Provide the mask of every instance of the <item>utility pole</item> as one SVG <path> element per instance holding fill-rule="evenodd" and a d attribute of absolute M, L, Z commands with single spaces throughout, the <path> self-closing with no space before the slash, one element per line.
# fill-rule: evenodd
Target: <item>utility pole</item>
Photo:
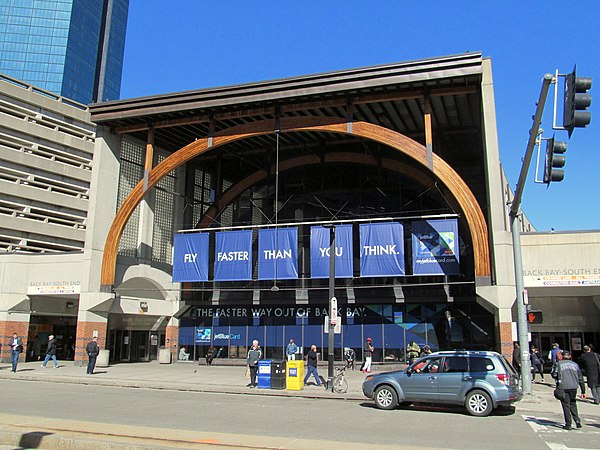
<path fill-rule="evenodd" d="M 513 247 L 517 310 L 517 324 L 518 338 L 521 354 L 521 377 L 524 394 L 532 394 L 532 383 L 528 333 L 527 311 L 526 311 L 522 261 L 520 229 L 519 222 L 521 198 L 529 170 L 534 148 L 537 140 L 545 104 L 550 85 L 555 80 L 552 74 L 546 74 L 544 78 L 532 126 L 519 178 L 509 213 L 510 217 Z"/>
<path fill-rule="evenodd" d="M 328 293 L 329 299 L 328 347 L 328 380 L 327 387 L 333 387 L 332 380 L 333 380 L 334 364 L 334 347 L 335 325 L 334 321 L 339 319 L 334 319 L 334 308 L 337 308 L 337 300 L 335 297 L 335 257 L 336 253 L 335 244 L 335 225 L 324 226 L 329 229 L 330 233 L 329 285 Z M 335 316 L 337 316 L 337 312 L 335 312 Z"/>

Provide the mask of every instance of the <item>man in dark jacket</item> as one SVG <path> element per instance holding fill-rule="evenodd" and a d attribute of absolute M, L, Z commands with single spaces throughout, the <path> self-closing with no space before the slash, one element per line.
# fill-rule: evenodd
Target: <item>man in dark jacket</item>
<path fill-rule="evenodd" d="M 570 431 L 573 419 L 577 428 L 581 428 L 582 426 L 578 413 L 576 401 L 577 390 L 578 386 L 581 388 L 583 398 L 585 398 L 585 387 L 582 375 L 578 365 L 571 360 L 571 355 L 569 351 L 563 351 L 563 360 L 557 362 L 557 387 L 564 391 L 564 396 L 561 400 L 561 404 L 565 420 L 565 424 L 563 428 Z"/>
<path fill-rule="evenodd" d="M 100 350 L 97 342 L 99 337 L 93 337 L 91 341 L 86 345 L 86 352 L 89 359 L 86 373 L 91 375 L 94 371 L 98 354 Z"/>
<path fill-rule="evenodd" d="M 304 380 L 305 386 L 310 375 L 313 374 L 315 378 L 317 386 L 319 386 L 322 384 L 317 370 L 317 360 L 318 358 L 316 345 L 312 345 L 307 355 L 307 369 Z"/>
<path fill-rule="evenodd" d="M 48 361 L 51 359 L 53 360 L 55 370 L 57 367 L 58 369 L 58 365 L 56 357 L 57 345 L 56 340 L 55 340 L 53 335 L 49 335 L 48 339 L 49 339 L 45 358 L 42 364 L 42 368 L 45 368 Z"/>
<path fill-rule="evenodd" d="M 248 353 L 247 360 L 247 364 L 249 368 L 250 374 L 250 382 L 247 386 L 253 388 L 257 386 L 256 380 L 258 369 L 258 362 L 262 357 L 262 351 L 259 346 L 258 340 L 254 340 L 251 348 Z"/>
<path fill-rule="evenodd" d="M 521 352 L 519 343 L 515 342 L 514 345 L 513 353 L 512 358 L 512 364 L 516 371 L 520 374 L 521 374 Z"/>
<path fill-rule="evenodd" d="M 600 356 L 596 353 L 592 351 L 590 347 L 586 345 L 583 348 L 584 352 L 579 359 L 579 362 L 586 374 L 587 382 L 588 386 L 590 389 L 596 405 L 600 404 L 600 385 L 599 381 L 600 375 Z"/>
<path fill-rule="evenodd" d="M 23 351 L 22 339 L 18 337 L 18 333 L 14 333 L 10 341 L 9 340 L 9 345 L 11 352 L 12 368 L 12 372 L 16 372 L 20 353 Z"/>

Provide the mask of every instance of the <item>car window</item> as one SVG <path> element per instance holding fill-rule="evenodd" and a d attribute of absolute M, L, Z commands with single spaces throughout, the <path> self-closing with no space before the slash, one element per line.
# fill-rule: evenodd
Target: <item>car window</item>
<path fill-rule="evenodd" d="M 448 373 L 457 372 L 464 372 L 468 371 L 468 361 L 466 357 L 462 356 L 463 357 L 455 356 L 445 357 L 444 366 L 444 372 Z"/>
<path fill-rule="evenodd" d="M 504 367 L 507 372 L 512 375 L 515 376 L 517 375 L 517 372 L 511 364 L 501 355 L 499 355 L 499 359 L 501 363 Z"/>
<path fill-rule="evenodd" d="M 495 368 L 494 362 L 490 358 L 476 357 L 469 358 L 470 370 L 472 372 L 486 372 L 493 371 Z"/>
<path fill-rule="evenodd" d="M 427 363 L 421 370 L 422 373 L 437 373 L 441 371 L 441 366 L 442 358 L 432 358 L 434 359 L 430 359 Z"/>

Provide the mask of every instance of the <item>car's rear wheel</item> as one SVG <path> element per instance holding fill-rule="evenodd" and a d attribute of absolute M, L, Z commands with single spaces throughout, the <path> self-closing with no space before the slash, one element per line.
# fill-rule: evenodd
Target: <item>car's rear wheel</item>
<path fill-rule="evenodd" d="M 378 408 L 388 410 L 394 409 L 398 404 L 398 397 L 394 389 L 389 386 L 385 385 L 377 388 L 375 392 L 374 400 Z"/>
<path fill-rule="evenodd" d="M 493 408 L 492 400 L 489 395 L 485 392 L 481 390 L 474 390 L 467 395 L 465 402 L 465 406 L 470 415 L 481 417 L 484 417 L 490 414 Z"/>

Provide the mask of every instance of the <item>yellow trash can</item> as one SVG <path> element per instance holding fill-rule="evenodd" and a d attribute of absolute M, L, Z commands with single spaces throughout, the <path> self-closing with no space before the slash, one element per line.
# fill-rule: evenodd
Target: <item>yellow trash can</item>
<path fill-rule="evenodd" d="M 286 390 L 302 390 L 304 386 L 304 360 L 292 360 L 287 362 L 286 369 Z"/>

